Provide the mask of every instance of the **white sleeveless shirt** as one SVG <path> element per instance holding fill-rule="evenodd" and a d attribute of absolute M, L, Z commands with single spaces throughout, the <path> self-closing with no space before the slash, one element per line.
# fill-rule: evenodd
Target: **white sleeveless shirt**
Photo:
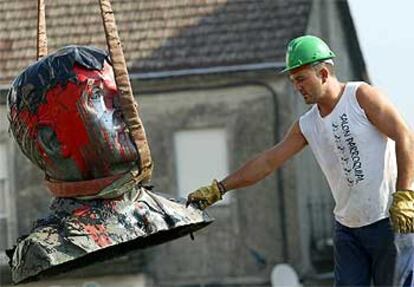
<path fill-rule="evenodd" d="M 301 131 L 311 148 L 322 170 L 326 177 L 336 204 L 334 211 L 336 220 L 345 226 L 353 228 L 367 225 L 388 217 L 388 209 L 391 202 L 391 195 L 395 190 L 397 170 L 394 142 L 387 137 L 371 124 L 364 111 L 357 102 L 356 91 L 362 82 L 348 82 L 341 97 L 332 112 L 322 118 L 316 104 L 309 111 L 300 117 L 299 122 Z"/>

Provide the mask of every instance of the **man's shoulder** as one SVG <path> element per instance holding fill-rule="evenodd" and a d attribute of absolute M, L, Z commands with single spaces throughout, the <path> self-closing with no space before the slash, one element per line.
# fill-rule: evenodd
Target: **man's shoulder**
<path fill-rule="evenodd" d="M 362 90 L 366 89 L 373 88 L 373 86 L 366 82 L 362 81 L 347 81 L 349 82 L 345 82 L 345 87 L 354 87 L 357 92 L 362 89 Z"/>
<path fill-rule="evenodd" d="M 373 101 L 379 100 L 380 97 L 382 93 L 378 88 L 374 87 L 374 86 L 364 82 L 362 82 L 356 91 L 356 96 L 358 103 L 362 106 L 363 106 Z"/>
<path fill-rule="evenodd" d="M 357 94 L 358 92 L 360 93 L 364 93 L 366 92 L 375 89 L 373 90 L 377 89 L 372 85 L 368 83 L 364 82 L 360 81 L 362 82 L 355 82 L 353 83 L 358 83 L 358 85 Z"/>
<path fill-rule="evenodd" d="M 299 117 L 298 122 L 298 126 L 299 126 L 302 133 L 306 133 L 306 130 L 310 129 L 315 123 L 315 122 L 318 118 L 318 109 L 316 104 L 314 104 L 304 113 Z"/>
<path fill-rule="evenodd" d="M 317 109 L 317 105 L 315 104 L 312 105 L 312 106 L 299 117 L 299 120 L 306 118 L 307 118 L 311 117 L 316 116 Z"/>

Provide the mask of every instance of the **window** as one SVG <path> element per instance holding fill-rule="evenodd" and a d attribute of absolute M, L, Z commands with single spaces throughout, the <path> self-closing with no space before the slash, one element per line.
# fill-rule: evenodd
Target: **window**
<path fill-rule="evenodd" d="M 174 142 L 176 159 L 178 190 L 178 195 L 182 197 L 186 198 L 188 193 L 203 185 L 209 185 L 214 178 L 219 180 L 224 178 L 228 173 L 229 170 L 228 165 L 227 136 L 224 129 L 204 129 L 202 130 L 189 130 L 176 132 L 174 136 Z M 229 203 L 229 195 L 227 194 L 222 201 L 218 203 L 223 204 Z"/>
<path fill-rule="evenodd" d="M 11 167 L 9 163 L 8 145 L 4 142 L 0 142 L 0 251 L 3 251 L 8 248 L 12 247 L 16 236 L 16 228 L 14 204 L 14 199 L 13 195 L 11 191 L 10 176 L 10 171 Z"/>

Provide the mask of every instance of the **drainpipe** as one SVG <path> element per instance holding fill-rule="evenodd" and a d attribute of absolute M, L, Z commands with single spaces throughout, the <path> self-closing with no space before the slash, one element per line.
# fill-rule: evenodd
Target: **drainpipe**
<path fill-rule="evenodd" d="M 288 262 L 289 258 L 288 249 L 287 223 L 287 218 L 285 206 L 285 193 L 282 168 L 278 168 L 277 172 L 277 184 L 279 203 L 279 213 L 281 225 L 282 247 L 281 253 L 283 257 L 283 262 Z M 251 83 L 264 87 L 271 93 L 274 104 L 274 126 L 275 144 L 279 143 L 281 139 L 281 135 L 279 125 L 281 123 L 279 110 L 279 101 L 277 95 L 272 86 L 265 82 L 259 81 L 254 81 Z"/>

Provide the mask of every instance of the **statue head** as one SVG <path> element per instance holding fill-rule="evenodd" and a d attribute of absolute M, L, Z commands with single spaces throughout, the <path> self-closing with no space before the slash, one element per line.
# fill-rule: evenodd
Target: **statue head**
<path fill-rule="evenodd" d="M 138 152 L 131 139 L 123 119 L 119 103 L 119 97 L 111 64 L 106 52 L 95 48 L 80 46 L 67 46 L 34 63 L 24 70 L 13 82 L 8 94 L 8 116 L 12 133 L 24 154 L 50 178 L 62 181 L 76 181 L 96 179 L 121 174 L 130 170 L 138 158 Z"/>

